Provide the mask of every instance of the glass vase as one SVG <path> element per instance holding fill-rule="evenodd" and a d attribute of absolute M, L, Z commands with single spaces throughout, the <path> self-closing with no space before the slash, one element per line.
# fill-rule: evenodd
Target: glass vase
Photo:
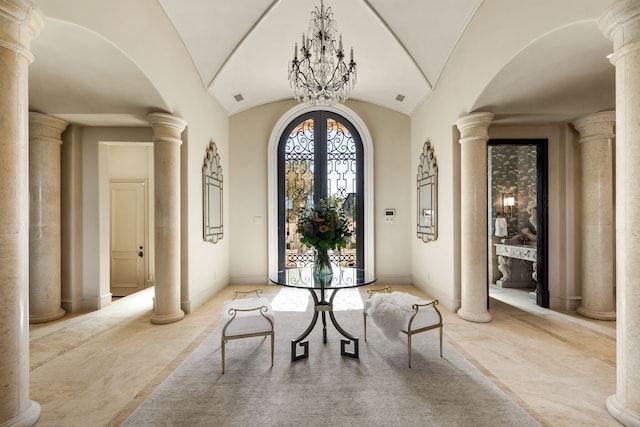
<path fill-rule="evenodd" d="M 314 279 L 316 284 L 319 284 L 324 287 L 330 285 L 333 277 L 333 271 L 328 252 L 326 249 L 316 249 L 314 262 L 313 273 Z"/>

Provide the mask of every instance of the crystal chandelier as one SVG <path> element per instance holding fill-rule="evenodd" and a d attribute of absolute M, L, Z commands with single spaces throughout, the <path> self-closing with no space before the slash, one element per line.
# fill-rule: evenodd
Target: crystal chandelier
<path fill-rule="evenodd" d="M 289 64 L 289 78 L 290 84 L 293 89 L 295 99 L 314 106 L 330 106 L 346 100 L 356 81 L 356 64 L 353 58 L 353 48 L 351 48 L 349 64 L 345 63 L 345 58 L 341 34 L 336 46 L 335 32 L 337 31 L 331 7 L 325 9 L 323 0 L 321 0 L 320 9 L 316 6 L 311 15 L 310 25 L 307 34 L 302 34 L 302 43 L 300 47 L 300 59 L 298 59 L 298 44 L 296 43 L 294 49 L 294 58 Z"/>

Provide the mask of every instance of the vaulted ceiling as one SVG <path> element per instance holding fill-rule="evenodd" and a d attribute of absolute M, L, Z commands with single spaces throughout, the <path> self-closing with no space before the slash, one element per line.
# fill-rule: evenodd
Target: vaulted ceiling
<path fill-rule="evenodd" d="M 307 29 L 312 11 L 321 0 L 251 0 L 251 7 L 232 0 L 158 0 L 176 29 L 201 79 L 203 88 L 223 106 L 230 115 L 269 102 L 293 98 L 287 77 L 287 69 L 293 55 L 294 45 Z M 353 47 L 358 68 L 358 80 L 350 98 L 380 105 L 409 116 L 436 86 L 456 44 L 483 0 L 325 0 L 325 7 L 331 7 L 346 49 Z M 131 125 L 142 124 L 150 106 L 161 108 L 166 106 L 146 77 L 117 47 L 88 30 L 64 21 L 47 18 L 45 28 L 31 45 L 36 59 L 30 68 L 30 108 L 56 115 L 77 123 L 92 125 Z M 518 54 L 488 86 L 474 107 L 489 109 L 499 114 L 550 114 L 570 116 L 614 107 L 614 68 L 604 59 L 612 46 L 598 30 L 594 22 L 581 22 L 540 38 Z"/>
<path fill-rule="evenodd" d="M 238 111 L 268 102 L 292 97 L 287 77 L 287 67 L 293 56 L 294 44 L 308 28 L 311 12 L 319 4 L 319 0 L 252 0 L 252 7 L 239 7 L 236 0 L 191 0 L 187 8 L 183 0 L 160 0 L 184 41 L 207 89 L 232 114 Z M 408 114 L 427 96 L 438 78 L 458 39 L 481 1 L 477 0 L 405 0 L 401 2 L 390 0 L 327 0 L 325 6 L 331 8 L 346 49 L 353 46 L 358 67 L 358 80 L 351 97 L 387 107 Z M 240 93 L 245 100 L 237 103 L 233 97 Z M 396 100 L 397 94 L 405 97 L 402 102 Z"/>

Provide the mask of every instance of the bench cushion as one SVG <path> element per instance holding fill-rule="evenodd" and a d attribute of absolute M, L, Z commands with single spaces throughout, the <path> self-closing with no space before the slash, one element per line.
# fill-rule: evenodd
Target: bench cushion
<path fill-rule="evenodd" d="M 268 320 L 263 317 L 260 310 L 254 310 L 252 311 L 238 311 L 235 318 L 228 326 L 225 331 L 225 336 L 234 336 L 255 333 L 271 332 L 272 326 Z M 228 313 L 230 309 L 249 309 L 264 306 L 268 307 L 264 315 L 274 321 L 274 313 L 268 299 L 263 297 L 257 298 L 245 298 L 228 301 L 223 304 L 221 325 L 222 329 L 234 316 Z"/>
<path fill-rule="evenodd" d="M 426 304 L 431 302 L 409 294 L 401 292 L 385 293 L 375 294 L 365 302 L 365 309 L 367 314 L 388 340 L 396 340 L 400 338 L 400 332 L 408 330 L 409 321 L 414 313 L 413 304 Z M 414 319 L 411 326 L 411 330 L 415 330 L 439 324 L 441 319 L 437 311 L 433 305 L 425 307 L 420 307 L 418 313 Z"/>

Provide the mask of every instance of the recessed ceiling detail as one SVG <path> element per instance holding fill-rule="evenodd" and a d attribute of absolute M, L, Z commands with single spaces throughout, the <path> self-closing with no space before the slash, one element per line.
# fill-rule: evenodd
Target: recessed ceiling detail
<path fill-rule="evenodd" d="M 473 111 L 491 111 L 496 113 L 496 121 L 504 122 L 512 118 L 522 120 L 521 115 L 529 115 L 533 121 L 571 121 L 582 115 L 605 109 L 615 109 L 615 68 L 605 57 L 611 49 L 611 43 L 603 37 L 595 21 L 585 21 L 563 27 L 546 35 L 532 43 L 509 61 L 487 86 L 473 107 Z"/>
<path fill-rule="evenodd" d="M 146 118 L 150 108 L 158 110 L 168 110 L 167 104 L 162 98 L 147 77 L 130 58 L 114 45 L 99 35 L 83 27 L 59 20 L 46 18 L 46 23 L 40 35 L 33 40 L 31 49 L 36 59 L 29 67 L 29 104 L 32 111 L 41 111 L 72 122 L 90 125 L 103 126 L 117 123 L 129 126 L 149 125 Z"/>

